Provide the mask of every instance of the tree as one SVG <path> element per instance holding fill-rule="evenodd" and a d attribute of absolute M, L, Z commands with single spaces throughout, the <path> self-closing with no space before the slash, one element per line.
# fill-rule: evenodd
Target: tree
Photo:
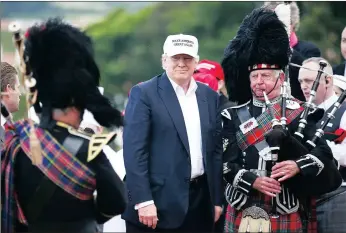
<path fill-rule="evenodd" d="M 346 25 L 346 14 L 343 12 L 346 7 L 346 2 L 300 2 L 302 11 L 303 11 L 300 28 L 298 34 L 301 39 L 308 40 L 314 42 L 321 50 L 323 58 L 324 56 L 331 64 L 339 64 L 342 60 L 340 50 L 340 45 L 341 33 Z"/>
<path fill-rule="evenodd" d="M 230 38 L 234 37 L 238 27 L 242 20 L 245 14 L 251 12 L 254 4 L 245 2 L 166 2 L 150 6 L 135 14 L 130 14 L 122 10 L 117 10 L 109 15 L 102 21 L 89 27 L 87 31 L 94 39 L 98 63 L 101 69 L 103 79 L 102 83 L 105 88 L 105 93 L 109 96 L 113 95 L 119 91 L 126 95 L 130 86 L 146 80 L 158 74 L 163 72 L 160 60 L 164 41 L 169 34 L 177 34 L 179 33 L 195 35 L 199 40 L 200 46 L 200 54 L 201 58 L 207 58 L 219 61 L 222 57 L 224 49 Z"/>
<path fill-rule="evenodd" d="M 117 105 L 121 108 L 130 88 L 137 83 L 147 80 L 154 76 L 163 72 L 160 60 L 164 41 L 168 35 L 181 33 L 194 35 L 198 38 L 200 46 L 200 58 L 221 61 L 224 49 L 230 40 L 235 36 L 239 26 L 244 18 L 248 14 L 256 7 L 260 7 L 264 2 L 162 2 L 150 5 L 135 13 L 121 9 L 117 9 L 111 12 L 101 21 L 87 27 L 86 31 L 94 40 L 96 59 L 100 68 L 102 79 L 101 83 L 105 90 L 105 95 L 113 99 Z M 345 26 L 346 16 L 344 12 L 346 2 L 298 2 L 301 12 L 301 19 L 300 28 L 298 33 L 299 39 L 313 42 L 321 49 L 322 55 L 333 64 L 341 63 L 340 48 L 340 33 Z"/>

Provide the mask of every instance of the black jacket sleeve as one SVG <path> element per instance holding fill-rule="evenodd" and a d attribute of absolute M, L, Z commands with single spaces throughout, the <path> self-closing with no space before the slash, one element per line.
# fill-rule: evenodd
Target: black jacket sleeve
<path fill-rule="evenodd" d="M 90 162 L 96 174 L 96 188 L 97 194 L 95 199 L 97 211 L 97 219 L 100 223 L 105 222 L 115 216 L 123 213 L 126 207 L 127 203 L 127 197 L 126 193 L 125 186 L 122 181 L 116 173 L 113 168 L 106 156 L 102 151 L 95 159 Z"/>
<path fill-rule="evenodd" d="M 337 165 L 334 158 L 331 149 L 323 138 L 318 140 L 315 147 L 312 150 L 305 152 L 295 160 L 300 170 L 300 172 L 297 176 L 292 178 L 289 182 L 292 186 L 296 193 L 307 195 L 321 195 L 328 192 L 335 190 L 340 186 L 342 182 L 342 178 L 338 170 Z M 301 142 L 308 148 L 306 141 L 312 139 L 316 131 L 316 122 L 308 119 L 308 122 L 305 128 L 304 133 L 304 140 Z M 290 153 L 295 153 L 292 149 Z"/>

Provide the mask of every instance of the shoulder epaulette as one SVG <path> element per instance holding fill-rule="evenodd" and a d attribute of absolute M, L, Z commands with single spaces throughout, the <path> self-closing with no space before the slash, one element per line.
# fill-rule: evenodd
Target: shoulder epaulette
<path fill-rule="evenodd" d="M 226 118 L 230 120 L 232 120 L 230 112 L 227 110 L 240 108 L 249 104 L 251 102 L 249 101 L 245 103 L 240 105 L 236 105 L 238 104 L 233 102 L 228 102 L 224 109 L 221 111 L 221 115 Z"/>
<path fill-rule="evenodd" d="M 240 108 L 247 105 L 252 101 L 250 99 L 249 101 L 245 103 L 240 105 L 236 105 L 228 107 L 227 109 L 233 109 Z"/>
<path fill-rule="evenodd" d="M 105 145 L 106 145 L 115 138 L 117 134 L 114 132 L 106 134 L 96 134 L 92 135 L 90 141 L 89 145 L 88 152 L 87 162 L 89 162 L 96 158 L 102 150 Z"/>
<path fill-rule="evenodd" d="M 221 115 L 226 118 L 230 120 L 232 120 L 232 119 L 231 115 L 229 111 L 226 110 L 228 109 L 224 109 L 223 111 L 222 109 Z"/>
<path fill-rule="evenodd" d="M 230 103 L 229 106 L 228 105 L 225 109 L 240 108 L 247 105 L 252 101 L 250 99 L 249 101 L 243 104 L 239 105 L 237 105 L 237 103 L 232 102 L 228 102 Z"/>

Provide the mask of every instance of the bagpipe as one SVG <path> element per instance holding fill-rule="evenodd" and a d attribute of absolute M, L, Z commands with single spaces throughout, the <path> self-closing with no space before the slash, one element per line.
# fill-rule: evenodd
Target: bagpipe
<path fill-rule="evenodd" d="M 328 119 L 314 132 L 306 132 L 308 123 L 316 125 L 319 120 L 324 116 L 324 110 L 317 108 L 313 103 L 319 84 L 323 71 L 327 64 L 324 60 L 320 61 L 320 68 L 317 72 L 317 76 L 310 91 L 310 96 L 307 102 L 303 105 L 304 109 L 300 117 L 298 127 L 296 127 L 296 131 L 293 133 L 289 131 L 285 124 L 285 118 L 287 95 L 288 97 L 287 89 L 282 88 L 281 120 L 280 124 L 273 114 L 272 129 L 266 136 L 267 142 L 272 149 L 271 153 L 275 153 L 272 160 L 274 164 L 279 161 L 298 159 L 304 156 L 309 156 L 316 147 L 319 141 L 322 137 L 325 129 L 330 119 L 332 119 L 346 97 L 346 91 L 341 95 L 331 111 L 327 113 Z M 300 173 L 284 182 L 283 183 L 287 186 L 296 194 L 300 196 L 316 196 L 333 191 L 339 187 L 342 181 L 342 179 L 337 167 L 337 161 L 332 158 L 326 158 L 322 160 L 324 168 L 315 176 L 304 176 Z M 273 108 L 270 102 L 266 97 L 266 103 L 269 109 Z M 307 138 L 303 135 L 307 135 L 312 138 Z"/>
<path fill-rule="evenodd" d="M 332 106 L 332 107 L 331 111 L 324 114 L 324 116 L 327 116 L 325 121 L 322 124 L 316 131 L 314 135 L 311 140 L 307 140 L 308 146 L 311 149 L 315 148 L 318 141 L 325 133 L 324 131 L 330 121 L 330 120 L 335 118 L 335 113 L 339 110 L 346 98 L 346 90 L 341 93 L 341 94 L 338 98 L 338 99 Z M 342 142 L 344 138 L 346 133 L 346 129 L 338 129 L 335 133 L 336 138 L 332 140 L 337 143 L 341 143 Z M 329 76 L 334 78 L 333 79 L 333 80 L 337 80 L 342 83 L 346 83 L 346 76 L 345 79 L 339 78 L 339 76 L 331 75 L 324 71 L 322 72 Z M 291 63 L 290 65 L 304 69 L 307 69 L 313 71 L 319 71 L 309 68 L 303 67 L 299 65 Z"/>
<path fill-rule="evenodd" d="M 327 113 L 327 117 L 326 119 L 321 126 L 316 132 L 312 139 L 313 140 L 308 140 L 307 142 L 311 147 L 312 148 L 316 147 L 316 141 L 317 143 L 319 139 L 321 139 L 324 134 L 324 131 L 331 119 L 335 118 L 335 114 L 340 108 L 343 102 L 345 101 L 346 97 L 346 89 L 339 97 L 337 101 L 333 104 L 333 107 L 331 111 Z M 340 137 L 340 141 L 342 136 L 343 135 L 345 134 L 345 130 L 339 129 L 338 135 L 339 133 Z M 346 81 L 342 80 L 339 80 L 345 82 L 346 82 Z M 335 139 L 336 142 L 339 139 Z M 335 78 L 337 77 L 332 77 Z"/>
<path fill-rule="evenodd" d="M 28 121 L 30 124 L 30 141 L 31 157 L 33 165 L 39 165 L 42 161 L 42 153 L 41 155 L 42 150 L 41 146 L 36 134 L 35 130 L 34 123 L 31 119 L 29 110 L 31 106 L 34 106 L 36 111 L 40 113 L 40 106 L 37 100 L 38 92 L 36 86 L 37 80 L 33 77 L 33 73 L 30 67 L 29 62 L 29 57 L 25 53 L 24 38 L 21 32 L 20 24 L 16 23 L 11 23 L 9 26 L 9 30 L 13 35 L 13 41 L 16 51 L 19 56 L 19 62 L 18 66 L 20 71 L 21 81 L 25 88 L 26 104 L 26 109 L 29 115 L 28 117 Z"/>
<path fill-rule="evenodd" d="M 266 136 L 267 143 L 270 147 L 267 158 L 272 158 L 266 162 L 271 162 L 273 166 L 278 162 L 288 160 L 297 160 L 301 158 L 309 159 L 311 153 L 318 143 L 328 122 L 326 122 L 315 132 L 309 132 L 315 128 L 307 127 L 308 124 L 317 125 L 318 121 L 324 116 L 324 110 L 317 108 L 313 103 L 324 70 L 327 65 L 327 61 L 321 60 L 319 64 L 319 70 L 317 70 L 317 76 L 310 91 L 310 96 L 308 100 L 302 107 L 304 108 L 300 116 L 298 127 L 293 120 L 290 125 L 290 129 L 288 129 L 286 115 L 287 103 L 291 98 L 290 94 L 289 67 L 291 64 L 291 58 L 293 53 L 292 47 L 289 58 L 289 62 L 285 68 L 285 77 L 284 82 L 281 88 L 281 116 L 278 120 L 273 113 L 273 106 L 268 99 L 264 92 L 265 101 L 272 118 L 272 130 Z M 318 172 L 316 176 L 304 176 L 300 173 L 282 183 L 299 196 L 315 196 L 330 192 L 336 189 L 340 186 L 342 179 L 337 167 L 337 162 L 331 158 L 327 158 L 322 161 L 324 168 Z M 287 29 L 290 29 L 290 15 L 289 2 L 278 6 L 275 10 L 280 20 L 285 24 Z M 340 96 L 339 100 L 334 104 L 335 108 L 327 116 L 331 119 L 342 102 L 344 101 L 345 97 Z M 290 37 L 290 31 L 288 30 L 288 37 Z M 305 138 L 305 135 L 313 138 Z M 314 161 L 316 165 L 319 161 Z"/>

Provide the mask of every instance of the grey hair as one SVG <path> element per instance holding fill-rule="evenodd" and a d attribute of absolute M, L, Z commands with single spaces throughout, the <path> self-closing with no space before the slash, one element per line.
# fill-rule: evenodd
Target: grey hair
<path fill-rule="evenodd" d="M 285 73 L 282 71 L 284 70 L 273 70 L 274 72 L 275 77 L 278 78 L 279 78 L 280 75 Z"/>
<path fill-rule="evenodd" d="M 304 66 L 305 64 L 309 63 L 313 63 L 317 65 L 318 67 L 320 62 L 320 61 L 324 60 L 327 64 L 327 65 L 324 70 L 326 73 L 331 74 L 329 75 L 328 75 L 324 73 L 323 72 L 323 77 L 325 78 L 330 77 L 330 75 L 333 75 L 333 71 L 332 67 L 328 61 L 322 57 L 312 57 L 310 58 L 309 58 L 303 61 L 302 65 Z M 332 80 L 334 79 L 330 79 Z M 330 81 L 332 82 L 334 81 Z"/>

